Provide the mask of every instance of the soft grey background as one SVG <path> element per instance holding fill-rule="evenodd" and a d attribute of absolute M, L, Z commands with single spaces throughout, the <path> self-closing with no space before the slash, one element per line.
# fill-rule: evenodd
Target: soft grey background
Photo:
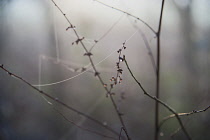
<path fill-rule="evenodd" d="M 75 76 L 80 73 L 71 71 L 71 69 L 80 68 L 89 64 L 88 59 L 83 56 L 84 51 L 81 45 L 72 45 L 76 38 L 72 30 L 65 31 L 69 25 L 50 0 L 0 0 L 0 63 L 13 72 L 21 76 L 32 84 L 47 84 L 59 81 Z M 208 0 L 173 0 L 165 2 L 161 39 L 161 99 L 170 105 L 179 112 L 188 112 L 209 106 L 210 97 L 209 93 L 210 43 L 210 19 L 209 15 L 210 4 Z M 85 37 L 84 44 L 90 49 L 95 39 L 96 41 L 107 32 L 113 24 L 117 22 L 113 29 L 92 50 L 94 63 L 102 62 L 96 66 L 105 82 L 109 84 L 109 79 L 116 74 L 115 64 L 118 59 L 117 49 L 121 47 L 123 42 L 127 40 L 127 49 L 123 51 L 135 75 L 142 83 L 147 91 L 153 95 L 155 91 L 155 74 L 147 50 L 140 34 L 135 26 L 142 30 L 148 40 L 154 56 L 156 51 L 156 39 L 153 33 L 143 24 L 128 16 L 113 9 L 104 6 L 92 0 L 57 0 L 56 2 L 75 26 L 77 31 L 81 37 Z M 71 140 L 106 139 L 82 130 L 65 121 L 37 92 L 20 81 L 10 77 L 4 71 L 0 71 L 0 137 L 4 140 Z M 105 91 L 95 76 L 90 72 L 86 72 L 72 79 L 62 83 L 50 86 L 40 87 L 41 89 L 77 109 L 88 114 L 105 123 L 117 131 L 120 131 L 121 126 L 109 98 L 105 97 Z M 131 77 L 123 63 L 123 79 L 122 84 L 116 86 L 114 90 L 116 103 L 121 111 L 130 135 L 135 140 L 141 139 L 148 140 L 153 138 L 154 128 L 154 101 L 143 95 L 141 90 Z M 109 5 L 126 11 L 144 20 L 156 30 L 158 26 L 161 0 L 134 0 L 130 1 L 122 0 L 103 0 Z M 195 140 L 208 140 L 210 136 L 210 111 L 182 118 L 186 128 Z M 107 131 L 73 112 L 69 111 L 54 102 L 55 107 L 71 120 L 87 128 L 98 131 L 111 136 Z M 170 136 L 179 126 L 176 119 L 172 119 L 163 126 L 161 139 L 171 139 Z M 185 137 L 181 131 L 175 135 L 174 139 L 184 140 Z M 161 107 L 161 119 L 171 113 Z M 121 99 L 121 95 L 125 95 L 125 99 Z"/>

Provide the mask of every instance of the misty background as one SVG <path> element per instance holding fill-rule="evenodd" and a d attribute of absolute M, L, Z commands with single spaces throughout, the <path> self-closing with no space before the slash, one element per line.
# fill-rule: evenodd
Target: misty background
<path fill-rule="evenodd" d="M 72 29 L 68 29 L 69 25 L 65 18 L 50 0 L 0 0 L 0 64 L 4 64 L 5 68 L 18 75 L 34 85 L 44 85 L 38 87 L 67 104 L 95 118 L 119 132 L 121 128 L 120 122 L 109 98 L 106 98 L 106 92 L 91 70 L 81 73 L 81 67 L 89 67 L 89 62 L 81 45 L 74 43 L 77 39 Z M 210 70 L 210 15 L 210 0 L 171 0 L 165 2 L 161 35 L 160 98 L 179 112 L 188 112 L 195 110 L 203 109 L 209 105 L 210 99 Z M 88 50 L 94 45 L 95 40 L 99 40 L 92 50 L 93 60 L 105 83 L 109 86 L 111 77 L 116 75 L 117 71 L 116 64 L 118 57 L 117 50 L 121 48 L 124 41 L 127 48 L 122 52 L 125 56 L 133 73 L 151 95 L 155 95 L 155 74 L 148 50 L 144 43 L 141 33 L 145 35 L 154 56 L 156 59 L 156 38 L 153 32 L 141 22 L 127 15 L 92 0 L 56 0 L 57 5 L 61 8 L 72 23 L 81 38 L 85 37 L 83 41 Z M 4 71 L 0 71 L 0 138 L 4 140 L 47 140 L 67 140 L 107 139 L 78 128 L 68 122 L 52 108 L 55 108 L 72 121 L 86 128 L 99 131 L 112 137 L 111 133 L 83 117 L 49 100 L 54 105 L 49 105 L 46 100 L 37 92 L 19 80 L 11 77 Z M 153 139 L 154 131 L 154 110 L 155 102 L 144 95 L 129 73 L 124 63 L 120 63 L 123 70 L 122 83 L 115 86 L 113 90 L 115 94 L 114 98 L 123 116 L 131 138 L 135 140 L 141 139 L 146 140 Z M 122 0 L 104 0 L 103 2 L 111 6 L 121 9 L 138 17 L 148 23 L 153 29 L 157 31 L 161 4 L 161 0 L 134 0 L 130 1 Z M 185 126 L 194 140 L 208 140 L 210 136 L 210 111 L 182 117 Z M 180 126 L 174 118 L 169 120 L 162 126 L 160 140 L 170 139 L 170 135 Z M 161 105 L 160 114 L 160 119 L 172 114 Z M 173 138 L 181 140 L 186 138 L 181 130 Z"/>

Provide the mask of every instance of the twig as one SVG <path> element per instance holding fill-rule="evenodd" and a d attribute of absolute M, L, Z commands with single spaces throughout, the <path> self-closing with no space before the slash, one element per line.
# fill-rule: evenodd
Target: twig
<path fill-rule="evenodd" d="M 180 127 L 171 134 L 170 135 L 170 136 L 173 140 L 174 135 L 178 133 L 181 129 L 181 127 Z"/>
<path fill-rule="evenodd" d="M 187 137 L 189 139 L 187 140 L 191 140 L 191 139 L 182 122 L 180 117 L 178 115 L 174 109 L 161 100 L 156 97 L 151 95 L 144 89 L 142 85 L 136 78 L 133 74 L 128 64 L 126 58 L 125 60 L 125 56 L 124 55 L 124 60 L 128 70 L 129 70 L 129 72 L 135 81 L 139 86 L 145 95 L 152 99 L 153 100 L 161 104 L 162 105 L 175 115 L 180 125 L 183 130 L 183 131 Z"/>
<path fill-rule="evenodd" d="M 65 114 L 63 114 L 58 110 L 54 108 L 54 111 L 55 109 L 57 113 L 58 113 L 67 121 L 80 129 L 84 130 L 85 131 L 90 132 L 97 135 L 107 138 L 117 140 L 116 138 L 102 134 L 102 133 L 92 130 L 88 129 L 77 124 L 72 121 L 65 116 L 63 115 Z"/>
<path fill-rule="evenodd" d="M 91 57 L 92 55 L 92 53 L 88 51 L 82 40 L 85 38 L 83 37 L 84 38 L 80 38 L 75 28 L 71 28 L 74 32 L 77 38 L 76 43 L 76 44 L 80 43 L 85 51 L 85 54 L 83 55 L 87 56 L 95 73 L 94 74 L 99 80 L 101 84 L 104 88 L 108 95 L 109 94 L 110 94 L 110 98 L 116 112 L 121 123 L 121 124 L 124 128 L 126 130 L 126 125 L 125 127 L 124 121 L 121 115 L 118 110 L 117 106 L 114 100 L 113 95 L 111 95 L 107 87 L 103 85 L 105 85 L 105 84 L 101 77 L 99 72 L 97 70 Z M 69 23 L 70 27 L 75 27 L 70 21 L 66 15 L 61 9 L 55 2 L 54 0 L 51 0 L 57 8 L 62 14 L 68 23 Z M 126 132 L 125 130 L 126 135 L 127 135 L 129 140 L 130 140 L 129 136 L 128 135 L 127 130 Z"/>
<path fill-rule="evenodd" d="M 128 15 L 129 16 L 133 17 L 134 18 L 139 21 L 140 21 L 145 25 L 155 34 L 156 34 L 155 30 L 147 23 L 138 17 L 131 14 L 127 12 L 122 10 L 108 5 L 100 1 L 96 0 L 93 0 L 107 7 L 111 8 L 115 10 L 123 13 Z"/>
<path fill-rule="evenodd" d="M 186 113 L 178 113 L 178 116 L 187 116 L 192 115 L 197 113 L 201 113 L 207 111 L 210 107 L 210 106 L 206 107 L 205 109 L 199 110 L 194 110 L 190 112 Z M 161 121 L 159 125 L 159 130 L 163 124 L 168 120 L 177 116 L 175 114 L 171 114 L 171 115 L 164 117 L 162 121 Z"/>
<path fill-rule="evenodd" d="M 94 122 L 104 128 L 108 130 L 114 134 L 118 136 L 119 135 L 118 132 L 117 132 L 110 127 L 109 126 L 105 126 L 104 124 L 88 115 L 68 105 L 61 101 L 57 98 L 53 97 L 47 93 L 39 89 L 31 84 L 27 81 L 21 77 L 11 72 L 5 68 L 4 69 L 3 63 L 1 66 L 0 64 L 0 68 L 6 72 L 12 77 L 16 78 L 20 80 L 32 88 L 40 93 L 40 94 L 45 96 L 46 97 L 47 97 L 52 100 L 61 105 L 69 110 L 70 110 L 77 113 L 78 114 Z"/>
<path fill-rule="evenodd" d="M 122 126 L 121 128 L 119 138 L 119 140 L 121 140 L 123 130 L 125 133 L 125 130 Z"/>
<path fill-rule="evenodd" d="M 95 40 L 94 46 L 93 44 L 89 51 L 90 52 L 91 52 L 98 42 L 102 40 L 103 38 L 107 36 L 107 34 L 109 34 L 115 26 L 119 23 L 123 16 L 122 14 L 119 19 L 114 23 L 113 24 L 98 40 Z"/>
<path fill-rule="evenodd" d="M 121 138 L 123 127 L 121 127 L 119 138 L 119 140 L 121 140 Z"/>
<path fill-rule="evenodd" d="M 156 60 L 157 62 L 156 66 L 157 64 L 156 69 L 156 98 L 160 99 L 158 98 L 160 98 L 159 92 L 160 88 L 159 90 L 160 84 L 160 56 L 161 58 L 160 49 L 160 36 L 161 32 L 162 20 L 164 5 L 165 0 L 162 0 L 161 10 L 160 15 L 159 21 L 158 30 L 156 34 L 157 38 L 157 51 L 156 58 L 157 56 Z M 157 140 L 158 140 L 159 136 L 158 134 L 159 132 L 159 105 L 158 101 L 156 101 L 155 106 L 155 132 L 154 139 Z"/>
<path fill-rule="evenodd" d="M 143 32 L 140 28 L 137 27 L 139 26 L 136 26 L 133 22 L 129 20 L 133 27 L 139 30 L 137 31 L 139 32 L 143 40 L 145 45 L 148 52 L 148 54 L 150 58 L 152 65 L 153 68 L 155 73 L 156 73 L 156 68 L 155 59 L 150 46 L 148 41 L 147 38 Z"/>
<path fill-rule="evenodd" d="M 126 45 L 126 43 L 130 38 L 124 42 L 123 43 L 121 48 L 117 51 L 119 55 L 118 56 L 118 61 L 116 62 L 117 72 L 116 76 L 111 78 L 110 81 L 113 81 L 112 85 L 111 83 L 110 86 L 109 92 L 112 98 L 113 93 L 112 92 L 113 87 L 119 83 L 121 83 L 122 80 L 121 75 L 123 71 L 121 67 L 120 66 L 120 62 L 123 62 L 124 61 L 124 57 L 120 56 L 122 55 L 122 51 L 125 49 L 126 49 L 125 43 Z M 120 120 L 123 127 L 122 127 L 128 139 L 129 140 L 130 140 L 130 138 L 128 134 L 127 130 L 124 123 L 122 119 L 122 116 L 120 119 Z M 121 116 L 123 115 L 119 110 L 116 105 L 115 103 L 115 105 L 117 109 L 118 110 L 116 110 L 119 116 Z M 131 36 L 132 37 L 136 32 Z"/>

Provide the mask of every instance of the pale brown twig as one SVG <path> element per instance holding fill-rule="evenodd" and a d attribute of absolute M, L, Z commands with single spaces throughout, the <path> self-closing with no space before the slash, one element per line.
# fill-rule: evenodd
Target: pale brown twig
<path fill-rule="evenodd" d="M 192 115 L 197 113 L 201 113 L 207 111 L 210 107 L 210 106 L 207 107 L 201 110 L 194 110 L 190 112 L 184 113 L 177 113 L 179 117 L 180 116 L 187 116 Z M 159 125 L 159 130 L 160 128 L 166 121 L 175 117 L 176 117 L 175 114 L 171 114 L 171 115 L 164 117 L 162 121 L 161 121 Z"/>

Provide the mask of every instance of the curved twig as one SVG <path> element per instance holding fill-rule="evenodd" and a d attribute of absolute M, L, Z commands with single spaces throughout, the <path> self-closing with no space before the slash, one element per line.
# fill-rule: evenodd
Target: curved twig
<path fill-rule="evenodd" d="M 197 113 L 201 113 L 207 111 L 210 107 L 210 106 L 206 107 L 205 109 L 199 110 L 194 110 L 190 112 L 184 113 L 177 113 L 178 116 L 187 116 L 192 115 Z M 159 130 L 160 128 L 166 121 L 175 117 L 177 116 L 175 114 L 171 114 L 171 115 L 164 117 L 162 121 L 161 121 L 159 125 Z"/>
<path fill-rule="evenodd" d="M 45 96 L 46 97 L 47 97 L 52 100 L 61 105 L 69 110 L 70 110 L 77 113 L 78 114 L 92 121 L 93 122 L 94 122 L 104 128 L 108 130 L 114 134 L 118 136 L 119 135 L 118 132 L 117 132 L 110 127 L 109 126 L 105 126 L 104 124 L 88 115 L 74 108 L 59 100 L 59 99 L 52 96 L 46 92 L 43 91 L 34 86 L 27 81 L 21 77 L 11 72 L 5 68 L 4 69 L 3 63 L 1 66 L 0 64 L 0 68 L 9 74 L 10 76 L 20 80 L 32 88 L 40 93 L 40 94 Z"/>
<path fill-rule="evenodd" d="M 117 140 L 116 138 L 109 136 L 105 135 L 102 133 L 92 130 L 88 129 L 77 124 L 72 121 L 65 116 L 63 115 L 65 114 L 63 114 L 58 110 L 54 108 L 54 111 L 55 109 L 58 114 L 59 112 L 59 116 L 60 115 L 67 121 L 80 129 L 94 134 L 107 138 Z"/>
<path fill-rule="evenodd" d="M 109 34 L 115 26 L 119 23 L 123 16 L 122 14 L 119 19 L 115 22 L 113 24 L 101 37 L 97 40 L 96 39 L 94 45 L 92 45 L 92 46 L 89 50 L 90 53 L 99 41 L 100 41 L 108 35 L 106 34 Z"/>
<path fill-rule="evenodd" d="M 133 23 L 131 23 L 133 22 L 129 20 L 133 27 L 137 29 L 143 40 L 145 45 L 148 52 L 148 54 L 150 58 L 152 65 L 153 68 L 155 73 L 156 73 L 156 71 L 157 67 L 156 69 L 155 59 L 150 46 L 148 40 L 146 36 L 140 28 L 137 27 L 139 26 L 137 26 Z"/>
<path fill-rule="evenodd" d="M 94 71 L 94 75 L 98 78 L 101 84 L 104 88 L 108 95 L 109 93 L 110 97 L 110 98 L 115 110 L 115 111 L 117 114 L 122 126 L 125 128 L 123 129 L 127 130 L 123 119 L 121 114 L 119 112 L 117 106 L 113 97 L 114 96 L 110 94 L 110 92 L 106 86 L 103 85 L 106 85 L 101 77 L 99 72 L 97 70 L 95 66 L 92 57 L 91 59 L 92 53 L 88 51 L 88 50 L 84 44 L 82 40 L 85 38 L 83 37 L 84 38 L 80 38 L 75 28 L 71 28 L 71 27 L 75 27 L 70 21 L 68 17 L 66 15 L 61 9 L 55 2 L 54 0 L 51 0 L 53 4 L 54 4 L 64 17 L 69 24 L 71 26 L 68 26 L 72 29 L 76 36 L 77 37 L 76 44 L 80 43 L 85 51 L 85 54 L 84 55 L 88 57 L 89 60 Z M 126 134 L 129 140 L 130 140 L 130 138 L 127 132 L 128 131 L 125 131 Z"/>
<path fill-rule="evenodd" d="M 125 60 L 125 56 L 124 55 L 124 60 L 128 70 L 129 70 L 129 72 L 135 81 L 139 86 L 145 95 L 147 96 L 153 100 L 159 103 L 169 110 L 171 112 L 174 114 L 175 114 L 175 116 L 177 119 L 180 125 L 183 130 L 183 131 L 187 137 L 189 139 L 187 140 L 191 140 L 191 137 L 189 135 L 182 122 L 181 119 L 174 109 L 161 100 L 156 97 L 151 95 L 144 89 L 142 85 L 136 78 L 130 68 L 128 64 L 126 58 Z"/>
<path fill-rule="evenodd" d="M 145 25 L 155 34 L 156 34 L 156 32 L 149 24 L 138 17 L 131 14 L 127 12 L 117 8 L 113 7 L 102 2 L 97 0 L 93 0 L 107 7 L 111 8 L 115 10 L 123 13 L 128 15 L 129 16 L 133 17 L 134 18 L 139 21 L 140 21 Z"/>

